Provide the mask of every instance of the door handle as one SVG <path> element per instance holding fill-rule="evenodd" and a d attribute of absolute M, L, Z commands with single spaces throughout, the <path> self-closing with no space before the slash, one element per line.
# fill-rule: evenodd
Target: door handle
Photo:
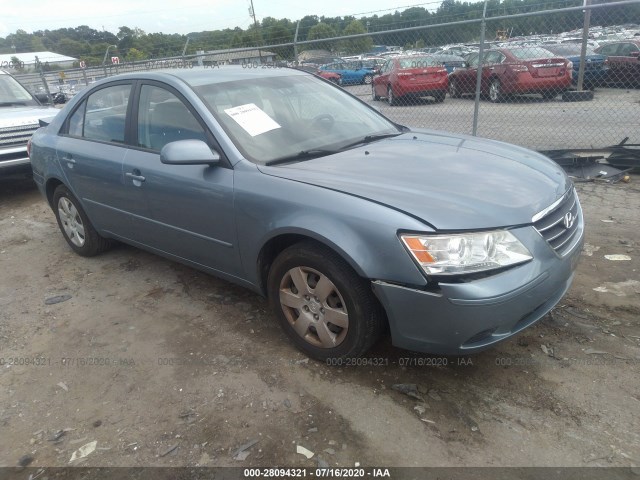
<path fill-rule="evenodd" d="M 130 178 L 135 181 L 142 182 L 146 181 L 145 180 L 145 177 L 141 175 L 134 173 L 130 172 L 126 172 L 128 173 L 125 173 L 126 177 Z"/>
<path fill-rule="evenodd" d="M 67 163 L 68 168 L 73 168 L 73 166 L 76 162 L 70 154 L 62 157 L 62 161 Z"/>

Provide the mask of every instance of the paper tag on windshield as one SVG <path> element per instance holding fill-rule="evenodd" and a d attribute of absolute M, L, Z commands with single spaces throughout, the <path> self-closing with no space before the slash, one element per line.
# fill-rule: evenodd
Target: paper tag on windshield
<path fill-rule="evenodd" d="M 247 104 L 223 110 L 235 121 L 251 136 L 256 136 L 261 134 L 282 127 L 270 117 L 261 109 L 252 103 Z"/>

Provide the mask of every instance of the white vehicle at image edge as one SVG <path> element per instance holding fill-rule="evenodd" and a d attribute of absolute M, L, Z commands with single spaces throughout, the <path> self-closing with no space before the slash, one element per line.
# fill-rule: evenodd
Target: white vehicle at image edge
<path fill-rule="evenodd" d="M 40 100 L 27 91 L 18 81 L 5 71 L 0 70 L 0 175 L 19 172 L 30 173 L 30 161 L 27 152 L 27 143 L 29 139 L 39 126 L 39 119 L 53 117 L 57 114 L 58 110 L 52 107 L 43 105 Z"/>

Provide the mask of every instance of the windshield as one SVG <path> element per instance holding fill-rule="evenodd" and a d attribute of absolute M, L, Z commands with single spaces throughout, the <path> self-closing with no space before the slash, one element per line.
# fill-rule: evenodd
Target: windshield
<path fill-rule="evenodd" d="M 275 160 L 294 156 L 300 153 L 321 150 L 331 154 L 368 136 L 399 132 L 398 127 L 376 112 L 341 90 L 311 76 L 297 76 L 279 76 L 205 85 L 194 88 L 237 147 L 247 159 L 261 163 L 269 163 Z"/>
<path fill-rule="evenodd" d="M 10 75 L 0 74 L 0 105 L 4 104 L 7 105 L 17 104 L 22 105 L 35 105 L 36 103 L 29 92 L 18 82 Z"/>

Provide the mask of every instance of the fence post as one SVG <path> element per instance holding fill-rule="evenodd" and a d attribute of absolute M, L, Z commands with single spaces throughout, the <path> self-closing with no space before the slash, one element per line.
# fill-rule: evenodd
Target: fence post
<path fill-rule="evenodd" d="M 47 81 L 45 77 L 42 65 L 38 58 L 38 56 L 35 56 L 36 64 L 44 87 L 50 103 L 52 104 L 54 103 L 53 98 L 50 92 Z"/>
<path fill-rule="evenodd" d="M 579 70 L 578 77 L 577 88 L 578 92 L 583 90 L 583 86 L 585 66 L 585 61 L 587 46 L 587 42 L 589 34 L 590 19 L 591 13 L 591 9 L 587 8 L 584 13 L 584 19 L 583 34 L 581 50 Z M 584 0 L 584 6 L 588 7 L 592 1 L 588 0 Z"/>
<path fill-rule="evenodd" d="M 479 49 L 478 66 L 476 81 L 475 99 L 472 134 L 473 136 L 477 136 L 477 128 L 479 109 L 480 95 L 483 66 L 483 58 L 486 27 L 486 13 L 488 0 L 485 0 L 483 10 L 481 26 L 480 45 Z"/>
<path fill-rule="evenodd" d="M 293 42 L 294 52 L 294 60 L 296 67 L 298 64 L 298 58 L 297 41 L 299 29 L 300 20 L 298 20 L 296 27 L 295 35 L 294 38 Z"/>
<path fill-rule="evenodd" d="M 82 68 L 82 73 L 86 87 L 87 86 L 89 85 L 88 79 L 86 73 L 86 69 L 84 68 Z"/>

